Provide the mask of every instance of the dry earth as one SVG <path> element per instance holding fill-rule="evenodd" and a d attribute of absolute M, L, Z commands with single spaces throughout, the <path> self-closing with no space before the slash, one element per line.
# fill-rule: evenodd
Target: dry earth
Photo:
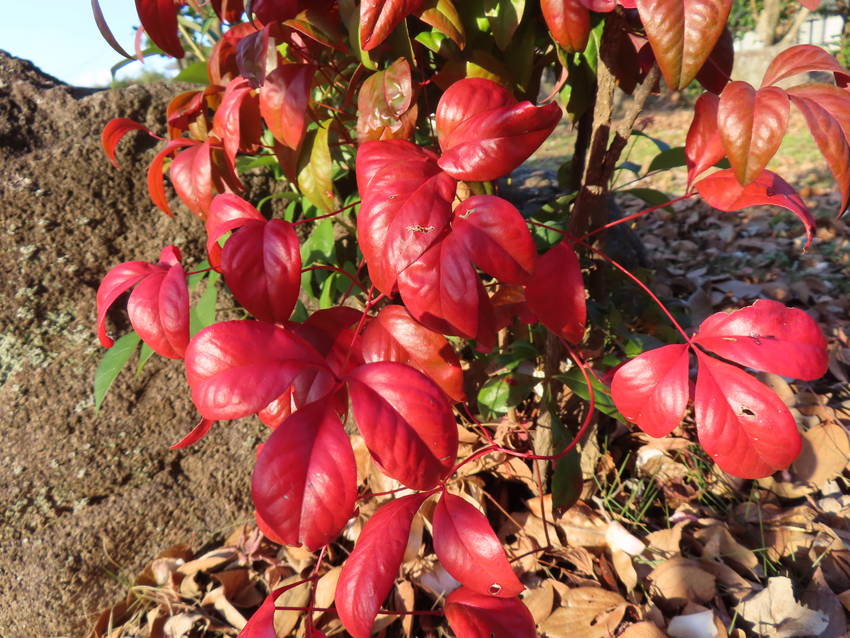
<path fill-rule="evenodd" d="M 92 620 L 88 616 L 116 597 L 153 554 L 174 542 L 223 534 L 250 515 L 248 480 L 260 429 L 253 423 L 233 423 L 215 430 L 208 440 L 182 453 L 167 448 L 192 427 L 195 417 L 179 363 L 153 359 L 138 378 L 122 374 L 98 415 L 94 409 L 91 390 L 93 373 L 103 352 L 94 335 L 96 287 L 108 268 L 128 259 L 156 260 L 161 247 L 174 242 L 189 256 L 197 254 L 198 221 L 185 213 L 172 220 L 152 208 L 143 180 L 154 142 L 141 134 L 123 143 L 118 156 L 126 170 L 115 170 L 100 151 L 99 136 L 103 125 L 114 116 L 131 117 L 159 131 L 167 102 L 180 88 L 166 85 L 135 86 L 121 90 L 94 91 L 69 87 L 0 50 L 0 253 L 3 274 L 0 286 L 0 407 L 4 444 L 0 459 L 0 592 L 0 634 L 5 638 L 80 637 Z"/>

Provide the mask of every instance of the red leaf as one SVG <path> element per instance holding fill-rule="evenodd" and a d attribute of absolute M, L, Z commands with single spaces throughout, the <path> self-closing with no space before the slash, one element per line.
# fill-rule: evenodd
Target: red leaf
<path fill-rule="evenodd" d="M 826 160 L 841 192 L 841 203 L 839 209 L 839 214 L 843 213 L 850 203 L 850 145 L 845 137 L 840 123 L 824 108 L 817 102 L 807 98 L 790 95 L 791 100 L 804 116 L 811 134 L 822 154 Z"/>
<path fill-rule="evenodd" d="M 438 167 L 434 155 L 402 139 L 377 142 L 367 142 L 359 147 L 357 158 L 357 177 L 362 201 L 357 221 L 360 246 L 367 263 L 371 280 L 382 293 L 391 294 L 396 282 L 397 275 L 423 254 L 440 236 L 451 216 L 451 203 L 454 197 L 456 182 Z"/>
<path fill-rule="evenodd" d="M 150 197 L 153 203 L 170 217 L 174 216 L 168 202 L 165 190 L 163 175 L 163 168 L 165 159 L 179 148 L 196 144 L 194 141 L 184 138 L 178 138 L 168 142 L 164 148 L 160 150 L 154 158 L 149 166 L 146 179 Z"/>
<path fill-rule="evenodd" d="M 728 84 L 721 94 L 718 109 L 717 124 L 724 147 L 738 181 L 744 186 L 753 182 L 762 172 L 779 147 L 787 129 L 790 112 L 790 104 L 788 96 L 784 91 L 775 87 L 767 87 L 757 91 L 746 82 L 736 81 Z"/>
<path fill-rule="evenodd" d="M 239 22 L 244 11 L 243 0 L 212 0 L 212 5 L 217 15 L 222 22 L 234 23 Z"/>
<path fill-rule="evenodd" d="M 236 156 L 239 151 L 250 153 L 255 151 L 262 134 L 262 128 L 259 117 L 260 113 L 259 99 L 256 95 L 252 95 L 252 88 L 247 80 L 243 78 L 238 78 L 231 81 L 226 88 L 221 103 L 215 113 L 214 120 L 213 133 L 222 140 L 225 154 L 230 164 L 234 165 Z"/>
<path fill-rule="evenodd" d="M 302 0 L 253 0 L 252 5 L 252 10 L 263 24 L 287 20 L 295 16 L 301 9 Z"/>
<path fill-rule="evenodd" d="M 308 121 L 308 107 L 313 79 L 316 69 L 312 64 L 283 64 L 270 73 L 260 91 L 260 111 L 264 120 L 275 138 L 281 143 L 294 150 L 299 148 L 304 138 Z"/>
<path fill-rule="evenodd" d="M 664 437 L 679 425 L 684 415 L 689 399 L 689 349 L 687 345 L 669 345 L 645 352 L 617 369 L 611 385 L 612 398 L 621 414 L 653 437 Z"/>
<path fill-rule="evenodd" d="M 719 134 L 717 126 L 717 114 L 720 100 L 717 96 L 711 93 L 704 93 L 697 101 L 694 108 L 694 117 L 688 132 L 685 146 L 688 170 L 688 181 L 689 185 L 702 173 L 722 159 L 725 155 L 722 139 Z"/>
<path fill-rule="evenodd" d="M 426 328 L 416 321 L 403 306 L 389 305 L 383 307 L 377 316 L 367 327 L 363 333 L 361 345 L 364 359 L 367 363 L 384 361 L 394 361 L 412 366 L 432 379 L 454 401 L 464 400 L 463 381 L 463 374 L 458 357 L 447 340 L 441 335 Z"/>
<path fill-rule="evenodd" d="M 128 304 L 129 317 L 133 328 L 152 349 L 163 356 L 171 358 L 182 358 L 189 338 L 189 302 L 184 271 L 180 265 L 180 253 L 174 246 L 168 246 L 161 251 L 160 260 L 156 265 L 140 261 L 127 262 L 111 269 L 99 286 L 97 294 L 98 315 L 97 320 L 98 335 L 103 347 L 110 347 L 115 343 L 106 335 L 105 324 L 107 310 L 119 296 L 134 286 Z"/>
<path fill-rule="evenodd" d="M 419 11 L 422 7 L 424 0 L 362 0 L 360 7 L 360 28 L 359 33 L 360 43 L 363 50 L 369 51 L 380 45 L 390 34 L 401 21 L 411 14 Z"/>
<path fill-rule="evenodd" d="M 91 0 L 91 5 L 94 18 L 99 31 L 104 39 L 110 46 L 116 52 L 129 60 L 133 60 L 135 58 L 127 53 L 124 49 L 118 42 L 111 31 L 107 23 L 100 6 L 98 0 Z"/>
<path fill-rule="evenodd" d="M 725 87 L 729 83 L 734 64 L 734 41 L 730 30 L 726 28 L 703 66 L 697 75 L 696 78 L 705 89 L 719 95 Z"/>
<path fill-rule="evenodd" d="M 458 442 L 457 427 L 446 397 L 436 384 L 417 370 L 402 364 L 391 362 L 367 363 L 351 371 L 347 378 L 354 418 L 370 451 L 385 473 L 413 489 L 430 489 L 446 476 L 456 460 Z"/>
<path fill-rule="evenodd" d="M 563 241 L 553 247 L 538 260 L 534 276 L 525 288 L 526 300 L 531 311 L 549 330 L 573 343 L 579 343 L 583 338 L 586 325 L 586 309 L 585 290 L 579 262 L 576 253 L 569 244 Z"/>
<path fill-rule="evenodd" d="M 186 448 L 199 441 L 208 434 L 215 421 L 203 418 L 201 418 L 197 425 L 185 436 L 179 441 L 168 448 L 173 450 Z"/>
<path fill-rule="evenodd" d="M 452 630 L 458 638 L 536 638 L 535 622 L 531 613 L 519 598 L 499 598 L 474 592 L 462 586 L 446 598 L 445 615 Z"/>
<path fill-rule="evenodd" d="M 181 265 L 177 263 L 169 267 L 160 266 L 137 285 L 129 297 L 127 308 L 131 324 L 142 340 L 156 352 L 164 357 L 176 359 L 182 358 L 189 341 L 189 296 L 185 273 Z"/>
<path fill-rule="evenodd" d="M 207 236 L 206 248 L 210 264 L 215 270 L 220 270 L 222 249 L 217 241 L 225 234 L 252 222 L 266 222 L 265 217 L 253 206 L 243 199 L 233 194 L 226 193 L 215 196 L 211 204 L 209 214 L 205 221 Z"/>
<path fill-rule="evenodd" d="M 480 594 L 509 598 L 519 595 L 524 589 L 507 560 L 502 545 L 484 515 L 462 498 L 444 491 L 435 509 L 432 534 L 435 552 L 442 565 L 452 576 L 466 587 Z"/>
<path fill-rule="evenodd" d="M 461 336 L 468 339 L 474 339 L 479 335 L 481 314 L 490 311 L 489 299 L 465 249 L 454 235 L 450 235 L 430 248 L 398 276 L 398 286 L 402 299 L 412 315 L 427 327 L 441 333 Z"/>
<path fill-rule="evenodd" d="M 258 514 L 270 528 L 288 545 L 304 544 L 312 552 L 334 540 L 352 514 L 357 494 L 357 475 L 354 455 L 342 425 L 329 402 L 319 401 L 302 408 L 274 430 L 265 444 L 254 469 L 252 485 L 253 500 Z"/>
<path fill-rule="evenodd" d="M 107 123 L 102 132 L 101 137 L 101 143 L 105 153 L 111 162 L 116 168 L 120 168 L 115 156 L 116 148 L 119 143 L 127 133 L 133 130 L 142 130 L 153 136 L 152 132 L 145 126 L 132 120 L 125 118 L 114 118 Z"/>
<path fill-rule="evenodd" d="M 793 98 L 805 98 L 813 101 L 831 114 L 841 126 L 845 137 L 850 143 L 850 92 L 831 85 L 821 84 L 808 84 L 788 88 L 787 93 Z"/>
<path fill-rule="evenodd" d="M 274 592 L 267 597 L 259 608 L 251 616 L 247 623 L 238 634 L 237 638 L 278 638 L 274 626 L 275 602 L 276 596 Z"/>
<path fill-rule="evenodd" d="M 580 0 L 541 0 L 541 8 L 545 22 L 555 42 L 568 52 L 580 52 L 584 50 L 588 42 L 590 31 L 590 13 Z"/>
<path fill-rule="evenodd" d="M 335 607 L 343 626 L 355 638 L 368 638 L 371 634 L 377 612 L 391 590 L 400 568 L 413 519 L 428 494 L 413 494 L 392 501 L 380 507 L 364 527 L 353 550 L 343 565 L 335 592 Z"/>
<path fill-rule="evenodd" d="M 811 241 L 815 228 L 814 218 L 801 198 L 791 186 L 776 174 L 766 170 L 747 186 L 741 186 L 731 169 L 725 169 L 714 173 L 696 183 L 695 188 L 710 206 L 726 212 L 736 211 L 750 206 L 761 205 L 773 205 L 782 207 L 791 211 L 804 223 L 808 238 L 807 247 Z"/>
<path fill-rule="evenodd" d="M 699 369 L 696 386 L 695 412 L 699 441 L 706 451 L 723 470 L 742 478 L 761 478 L 790 465 L 800 453 L 802 444 L 795 420 L 779 397 L 768 388 L 738 368 L 710 357 L 697 350 Z"/>
<path fill-rule="evenodd" d="M 452 234 L 468 253 L 469 259 L 485 272 L 508 284 L 525 284 L 535 270 L 536 250 L 533 240 L 524 219 L 514 206 L 500 197 L 488 195 L 477 195 L 466 199 L 455 209 L 452 222 Z"/>
<path fill-rule="evenodd" d="M 698 74 L 723 33 L 732 5 L 732 0 L 637 0 L 636 5 L 656 59 L 666 82 L 671 89 L 676 90 L 686 87 Z"/>
<path fill-rule="evenodd" d="M 834 73 L 850 77 L 850 71 L 842 67 L 833 56 L 821 47 L 803 44 L 790 47 L 779 53 L 770 64 L 763 77 L 762 87 L 773 85 L 786 78 L 803 73 L 818 72 Z"/>
<path fill-rule="evenodd" d="M 827 345 L 822 333 L 816 322 L 802 310 L 789 308 L 778 302 L 770 300 L 758 300 L 751 306 L 729 313 L 716 313 L 704 321 L 693 341 L 720 356 L 744 366 L 784 376 L 807 380 L 817 380 L 826 373 L 828 364 Z"/>
<path fill-rule="evenodd" d="M 207 213 L 213 197 L 211 150 L 209 141 L 193 145 L 176 155 L 172 161 L 169 173 L 173 185 L 177 194 L 190 211 L 200 218 L 205 219 Z"/>
<path fill-rule="evenodd" d="M 312 347 L 286 329 L 266 323 L 245 320 L 217 323 L 202 330 L 191 340 L 186 351 L 186 364 L 187 380 L 191 388 L 193 400 L 201 415 L 210 419 L 234 419 L 256 413 L 280 396 L 300 373 L 314 369 L 322 370 L 329 374 L 321 357 Z"/>
<path fill-rule="evenodd" d="M 172 57 L 181 58 L 185 55 L 179 38 L 177 20 L 178 6 L 174 0 L 136 0 L 135 4 L 140 21 L 145 31 L 159 48 Z"/>
<path fill-rule="evenodd" d="M 438 135 L 443 154 L 438 163 L 441 168 L 457 179 L 472 181 L 493 180 L 508 174 L 528 158 L 552 132 L 563 114 L 559 105 L 552 103 L 538 108 L 529 102 L 501 104 L 489 108 L 490 103 L 507 101 L 502 89 L 488 79 L 468 78 L 455 83 L 444 94 L 437 109 Z"/>

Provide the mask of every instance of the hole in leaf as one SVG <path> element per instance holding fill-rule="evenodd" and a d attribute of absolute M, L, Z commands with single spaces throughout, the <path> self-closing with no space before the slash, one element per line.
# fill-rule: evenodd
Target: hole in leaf
<path fill-rule="evenodd" d="M 493 595 L 497 595 L 501 592 L 502 588 L 502 586 L 497 583 L 495 583 L 489 586 L 489 593 Z"/>
<path fill-rule="evenodd" d="M 741 406 L 740 410 L 743 415 L 750 416 L 750 417 L 755 416 L 755 412 L 754 412 L 745 406 Z"/>

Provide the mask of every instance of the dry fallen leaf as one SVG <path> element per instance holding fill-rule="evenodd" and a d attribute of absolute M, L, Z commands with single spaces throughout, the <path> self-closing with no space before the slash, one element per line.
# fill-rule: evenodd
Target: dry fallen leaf
<path fill-rule="evenodd" d="M 629 606 L 619 594 L 601 588 L 582 587 L 569 590 L 562 598 L 562 604 L 539 628 L 550 638 L 603 638 L 615 633 Z"/>
<path fill-rule="evenodd" d="M 663 562 L 650 573 L 649 578 L 658 594 L 672 604 L 683 604 L 688 601 L 705 602 L 711 600 L 716 594 L 715 580 L 714 576 L 703 570 L 697 561 L 680 557 L 676 557 Z"/>
<path fill-rule="evenodd" d="M 654 532 L 647 535 L 645 539 L 651 552 L 658 554 L 663 557 L 669 558 L 680 554 L 680 547 L 683 530 L 691 521 L 682 521 L 675 524 L 674 527 Z"/>
<path fill-rule="evenodd" d="M 829 624 L 829 618 L 824 614 L 801 605 L 795 600 L 791 580 L 786 577 L 773 577 L 768 579 L 767 588 L 738 604 L 735 609 L 740 618 L 752 624 L 755 632 L 774 638 L 792 638 L 800 636 L 819 636 Z"/>
<path fill-rule="evenodd" d="M 714 524 L 698 530 L 693 534 L 696 539 L 703 543 L 702 558 L 707 559 L 717 559 L 723 562 L 730 561 L 749 572 L 752 576 L 756 576 L 753 570 L 758 566 L 759 562 L 754 552 L 740 544 L 731 534 L 726 526 L 722 524 Z"/>
<path fill-rule="evenodd" d="M 630 555 L 623 551 L 615 549 L 612 553 L 612 564 L 617 575 L 620 580 L 626 587 L 627 591 L 631 592 L 636 587 L 638 580 L 638 576 L 634 566 Z"/>
<path fill-rule="evenodd" d="M 631 625 L 621 634 L 620 638 L 665 638 L 668 636 L 652 622 L 645 621 Z"/>
<path fill-rule="evenodd" d="M 553 579 L 547 579 L 540 587 L 526 592 L 523 597 L 523 601 L 530 611 L 535 622 L 535 624 L 539 625 L 548 618 L 552 611 L 554 603 L 554 595 L 555 591 L 552 582 Z"/>

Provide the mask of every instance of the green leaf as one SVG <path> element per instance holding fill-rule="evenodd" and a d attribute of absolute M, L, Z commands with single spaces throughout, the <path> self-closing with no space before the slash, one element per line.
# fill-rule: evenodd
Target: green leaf
<path fill-rule="evenodd" d="M 331 272 L 330 274 L 323 283 L 319 301 L 319 305 L 320 309 L 328 309 L 334 305 L 332 294 L 334 291 L 334 285 L 336 281 L 341 276 L 337 273 Z"/>
<path fill-rule="evenodd" d="M 616 167 L 619 170 L 628 170 L 636 175 L 640 175 L 642 167 L 633 162 L 628 161 L 624 161 Z"/>
<path fill-rule="evenodd" d="M 333 184 L 333 167 L 329 144 L 329 126 L 332 120 L 327 120 L 307 134 L 299 160 L 299 166 L 297 174 L 298 187 L 307 199 L 325 213 L 334 212 L 336 201 Z"/>
<path fill-rule="evenodd" d="M 179 72 L 173 79 L 173 81 L 207 85 L 209 82 L 207 71 L 207 63 L 203 61 L 197 61 L 190 64 Z"/>
<path fill-rule="evenodd" d="M 143 341 L 141 344 L 138 361 L 135 373 L 136 377 L 141 373 L 145 365 L 150 358 L 154 353 L 153 349 L 145 343 Z"/>
<path fill-rule="evenodd" d="M 504 50 L 509 46 L 514 34 L 522 19 L 525 8 L 525 0 L 485 0 L 485 15 L 488 19 L 492 35 L 499 49 Z"/>
<path fill-rule="evenodd" d="M 278 165 L 278 159 L 273 155 L 260 155 L 256 156 L 238 156 L 236 159 L 236 168 L 238 173 L 243 173 L 252 169 L 259 168 L 273 167 Z"/>
<path fill-rule="evenodd" d="M 205 277 L 210 267 L 209 261 L 205 259 L 195 267 L 195 271 L 204 271 L 202 272 L 198 272 L 188 275 L 187 280 L 188 288 L 190 292 L 194 291 L 197 286 Z"/>
<path fill-rule="evenodd" d="M 676 147 L 663 150 L 653 158 L 648 168 L 649 172 L 671 169 L 686 166 L 687 160 L 684 147 Z"/>
<path fill-rule="evenodd" d="M 591 69 L 594 76 L 598 73 L 598 63 L 601 47 L 602 35 L 605 24 L 604 18 L 600 16 L 594 16 L 596 23 L 591 30 L 586 48 L 581 55 Z"/>
<path fill-rule="evenodd" d="M 600 412 L 624 422 L 626 421 L 620 414 L 616 408 L 611 397 L 609 389 L 591 374 L 592 385 L 594 393 L 595 408 Z M 590 395 L 586 381 L 582 372 L 577 366 L 566 372 L 555 376 L 555 378 L 563 383 L 581 398 L 589 401 Z"/>
<path fill-rule="evenodd" d="M 552 475 L 551 487 L 553 509 L 566 510 L 577 502 L 581 494 L 583 483 L 582 471 L 580 461 L 580 455 L 575 447 L 557 462 Z"/>
<path fill-rule="evenodd" d="M 216 309 L 218 292 L 217 283 L 221 277 L 220 273 L 214 271 L 210 271 L 207 278 L 204 291 L 196 305 L 190 310 L 190 334 L 193 336 L 202 329 L 211 325 L 215 322 Z"/>
<path fill-rule="evenodd" d="M 98 411 L 110 387 L 135 351 L 140 341 L 139 335 L 134 332 L 130 332 L 117 340 L 111 348 L 106 351 L 95 373 L 94 384 L 94 399 L 96 412 Z"/>
<path fill-rule="evenodd" d="M 632 135 L 645 138 L 649 140 L 661 151 L 665 151 L 670 150 L 671 146 L 664 141 L 649 135 L 642 131 L 635 129 L 632 130 Z"/>
<path fill-rule="evenodd" d="M 478 394 L 477 398 L 480 412 L 487 418 L 491 418 L 496 415 L 500 414 L 504 414 L 509 410 L 507 405 L 511 391 L 511 387 L 507 382 L 504 376 L 491 377 L 484 385 L 483 385 Z"/>

